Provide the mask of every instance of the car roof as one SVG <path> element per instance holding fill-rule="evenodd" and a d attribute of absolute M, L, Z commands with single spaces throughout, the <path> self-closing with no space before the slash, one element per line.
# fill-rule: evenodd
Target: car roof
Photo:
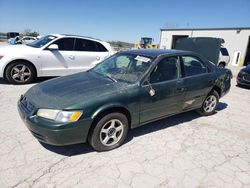
<path fill-rule="evenodd" d="M 86 36 L 77 35 L 69 34 L 50 34 L 57 37 L 75 37 L 79 38 L 90 39 L 102 42 L 105 42 L 103 40 L 92 37 Z"/>
<path fill-rule="evenodd" d="M 169 50 L 163 49 L 135 49 L 137 50 L 132 50 L 121 52 L 124 53 L 128 53 L 132 54 L 141 55 L 152 57 L 154 58 L 162 55 L 175 55 L 188 54 L 186 53 L 191 54 L 195 54 L 192 52 L 180 50 L 168 49 Z"/>

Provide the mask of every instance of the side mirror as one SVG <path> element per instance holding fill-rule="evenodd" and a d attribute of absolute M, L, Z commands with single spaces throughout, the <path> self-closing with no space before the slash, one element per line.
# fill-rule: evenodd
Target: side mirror
<path fill-rule="evenodd" d="M 149 87 L 149 91 L 148 92 L 151 97 L 155 96 L 156 94 L 156 93 L 151 84 L 149 79 L 146 79 L 148 80 L 144 80 L 146 81 L 142 84 L 150 86 Z"/>
<path fill-rule="evenodd" d="M 59 50 L 59 48 L 57 44 L 50 44 L 52 45 L 48 46 L 48 49 L 51 50 Z"/>

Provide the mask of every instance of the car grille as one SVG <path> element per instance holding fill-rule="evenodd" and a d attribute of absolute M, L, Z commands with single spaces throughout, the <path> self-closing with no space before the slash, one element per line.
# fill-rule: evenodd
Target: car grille
<path fill-rule="evenodd" d="M 26 114 L 31 114 L 33 115 L 34 111 L 35 113 L 36 108 L 30 101 L 29 102 L 25 96 L 21 96 L 20 103 L 23 110 L 24 110 Z"/>

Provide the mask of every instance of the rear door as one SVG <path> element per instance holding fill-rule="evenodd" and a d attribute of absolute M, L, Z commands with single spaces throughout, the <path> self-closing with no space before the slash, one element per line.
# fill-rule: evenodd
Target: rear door
<path fill-rule="evenodd" d="M 189 109 L 198 108 L 201 106 L 205 98 L 211 89 L 212 89 L 214 80 L 213 74 L 206 65 L 200 58 L 193 55 L 185 55 L 181 56 L 181 71 L 182 83 L 185 94 L 183 97 L 184 102 L 182 108 L 184 111 Z"/>
<path fill-rule="evenodd" d="M 101 43 L 94 41 L 86 39 L 77 38 L 75 43 L 75 47 L 74 49 L 75 53 L 74 60 L 74 64 L 72 64 L 72 68 L 76 70 L 77 71 L 85 71 L 93 67 L 109 56 L 109 52 L 108 51 Z"/>

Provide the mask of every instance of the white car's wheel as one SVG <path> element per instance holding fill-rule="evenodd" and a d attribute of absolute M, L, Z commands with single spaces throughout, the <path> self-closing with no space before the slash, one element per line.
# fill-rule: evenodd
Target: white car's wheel
<path fill-rule="evenodd" d="M 7 80 L 11 83 L 14 84 L 26 84 L 30 83 L 34 80 L 35 76 L 35 70 L 33 66 L 28 63 L 24 61 L 17 61 L 13 63 L 12 63 L 7 67 L 5 75 Z"/>

